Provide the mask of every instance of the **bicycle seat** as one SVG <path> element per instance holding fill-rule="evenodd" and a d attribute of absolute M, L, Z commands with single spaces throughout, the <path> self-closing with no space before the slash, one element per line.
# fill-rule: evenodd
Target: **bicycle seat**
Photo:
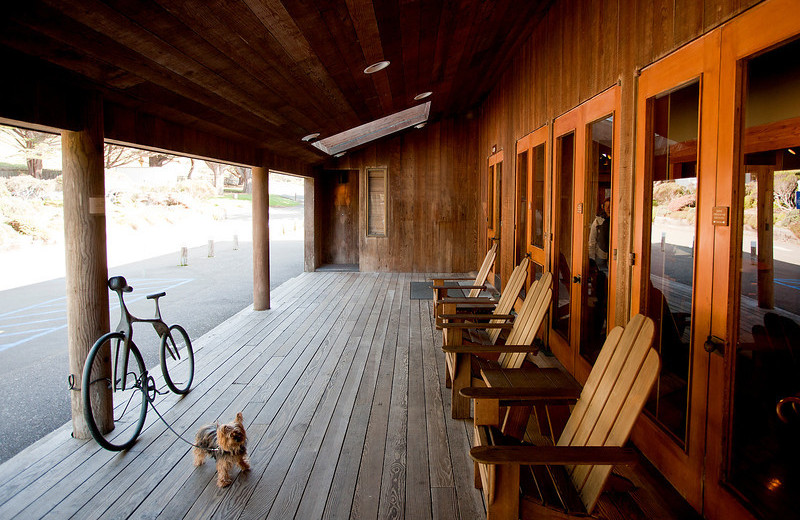
<path fill-rule="evenodd" d="M 126 279 L 122 276 L 116 276 L 109 278 L 108 282 L 108 286 L 111 290 L 118 291 L 126 292 L 130 292 L 134 289 L 128 285 Z"/>
<path fill-rule="evenodd" d="M 158 293 L 147 295 L 147 299 L 154 299 L 165 296 L 166 294 L 166 292 L 162 292 Z"/>

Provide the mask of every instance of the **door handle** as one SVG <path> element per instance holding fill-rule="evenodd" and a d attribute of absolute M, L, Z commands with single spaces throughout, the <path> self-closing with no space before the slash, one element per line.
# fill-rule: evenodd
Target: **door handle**
<path fill-rule="evenodd" d="M 796 414 L 800 414 L 800 393 L 799 395 L 786 397 L 780 400 L 776 406 L 776 412 L 778 416 L 781 421 L 788 424 L 790 420 L 789 416 L 784 412 L 785 405 L 791 405 L 792 411 Z"/>
<path fill-rule="evenodd" d="M 579 275 L 573 276 L 573 280 L 572 278 L 573 283 L 580 284 L 581 282 L 581 276 Z"/>
<path fill-rule="evenodd" d="M 711 335 L 710 334 L 704 344 L 704 348 L 706 352 L 710 353 L 715 352 L 720 355 L 724 357 L 724 351 L 725 341 L 718 337 Z"/>

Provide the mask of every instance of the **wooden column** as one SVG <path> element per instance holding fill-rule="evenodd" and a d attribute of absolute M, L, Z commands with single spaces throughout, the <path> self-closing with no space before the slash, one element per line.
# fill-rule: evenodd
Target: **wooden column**
<path fill-rule="evenodd" d="M 269 261 L 269 192 L 268 188 L 269 170 L 265 167 L 253 167 L 252 172 L 252 192 L 253 234 L 253 268 L 254 284 L 253 288 L 254 310 L 258 311 L 270 309 L 270 284 Z"/>
<path fill-rule="evenodd" d="M 757 271 L 758 307 L 765 309 L 774 309 L 774 238 L 773 226 L 774 176 L 775 166 L 749 166 L 748 171 L 755 173 L 757 177 L 757 255 L 758 260 Z"/>
<path fill-rule="evenodd" d="M 69 363 L 69 369 L 79 386 L 85 360 L 89 350 L 98 337 L 109 331 L 109 309 L 107 281 L 106 231 L 104 181 L 102 98 L 98 95 L 91 95 L 84 106 L 85 124 L 81 131 L 62 131 L 63 191 L 64 216 Z M 82 439 L 90 438 L 90 433 L 85 423 L 80 391 L 72 391 L 71 398 L 73 437 Z M 110 391 L 100 385 L 96 385 L 103 394 L 98 401 L 101 407 L 107 410 L 106 424 L 99 427 L 111 429 L 113 422 Z"/>
<path fill-rule="evenodd" d="M 319 241 L 316 236 L 315 215 L 315 200 L 314 196 L 315 188 L 315 179 L 307 177 L 304 180 L 304 271 L 309 272 L 314 272 L 318 264 L 317 261 L 318 257 L 317 248 Z"/>

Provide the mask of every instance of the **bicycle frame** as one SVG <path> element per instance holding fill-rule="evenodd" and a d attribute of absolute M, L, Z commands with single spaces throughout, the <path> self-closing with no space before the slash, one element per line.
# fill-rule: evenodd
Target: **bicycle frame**
<path fill-rule="evenodd" d="M 127 373 L 130 345 L 133 339 L 133 323 L 151 323 L 160 338 L 169 332 L 169 328 L 163 320 L 161 316 L 158 299 L 166 293 L 161 293 L 147 296 L 147 298 L 155 300 L 155 318 L 139 318 L 133 315 L 129 310 L 124 300 L 123 292 L 132 292 L 132 287 L 127 285 L 119 289 L 112 289 L 117 293 L 120 305 L 121 315 L 119 323 L 116 330 L 124 335 L 124 347 L 121 353 L 119 343 L 116 347 L 115 365 L 113 369 L 113 378 L 115 385 L 117 380 L 118 369 L 121 363 L 123 370 L 123 376 L 121 384 L 121 390 L 126 390 Z M 120 353 L 123 356 L 120 363 Z"/>

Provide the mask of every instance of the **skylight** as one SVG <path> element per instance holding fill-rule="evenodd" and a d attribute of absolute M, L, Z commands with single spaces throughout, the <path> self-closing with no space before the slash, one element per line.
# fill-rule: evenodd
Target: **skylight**
<path fill-rule="evenodd" d="M 329 155 L 334 155 L 347 150 L 427 121 L 430 109 L 430 101 L 425 103 L 359 126 L 329 137 L 314 142 L 311 144 Z"/>

